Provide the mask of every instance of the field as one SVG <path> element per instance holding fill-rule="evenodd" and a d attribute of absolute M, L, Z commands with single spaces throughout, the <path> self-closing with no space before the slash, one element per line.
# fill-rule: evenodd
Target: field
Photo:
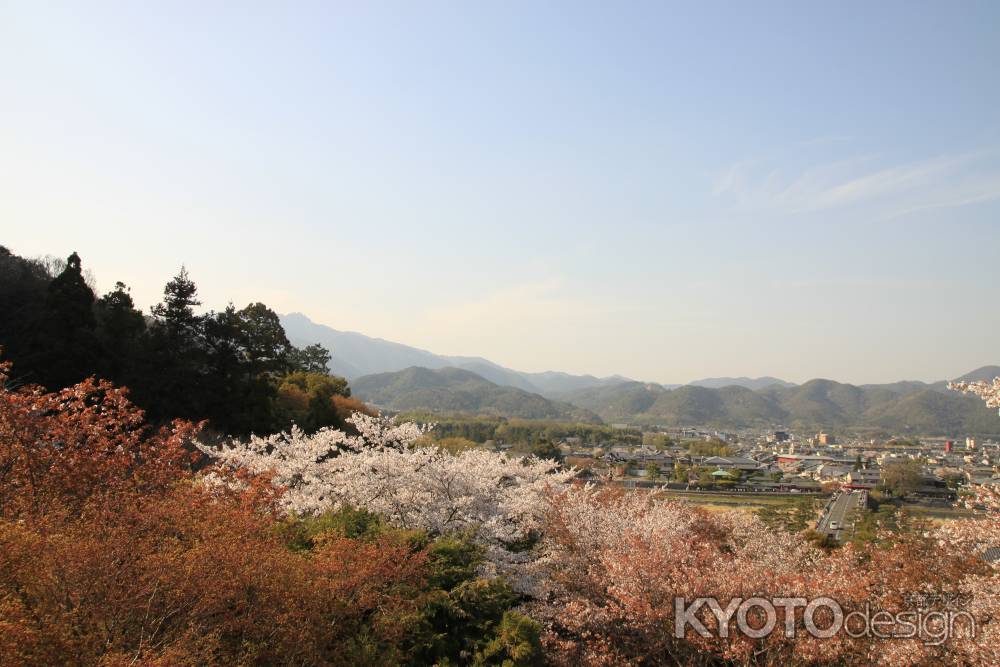
<path fill-rule="evenodd" d="M 967 509 L 959 507 L 935 506 L 931 506 L 907 503 L 901 506 L 904 510 L 917 518 L 927 519 L 933 523 L 943 523 L 949 521 L 972 517 L 973 513 Z"/>
<path fill-rule="evenodd" d="M 820 494 L 809 494 L 739 493 L 695 492 L 673 491 L 667 490 L 659 493 L 659 497 L 682 500 L 714 512 L 729 511 L 739 511 L 752 512 L 764 508 L 783 509 L 792 507 L 806 498 L 826 499 Z"/>

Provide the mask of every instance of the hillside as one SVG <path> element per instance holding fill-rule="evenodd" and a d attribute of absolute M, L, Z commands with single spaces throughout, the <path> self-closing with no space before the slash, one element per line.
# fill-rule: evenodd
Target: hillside
<path fill-rule="evenodd" d="M 987 365 L 979 368 L 955 379 L 957 381 L 973 382 L 976 381 L 991 381 L 993 378 L 1000 377 L 1000 366 L 994 365 Z"/>
<path fill-rule="evenodd" d="M 756 391 L 737 386 L 714 388 L 687 386 L 669 390 L 658 385 L 627 382 L 612 386 L 589 388 L 564 394 L 564 400 L 594 412 L 606 421 L 674 425 L 700 425 L 733 428 L 784 424 L 791 427 L 811 429 L 873 428 L 902 433 L 1000 435 L 1000 416 L 977 399 L 943 389 L 945 383 L 900 382 L 883 385 L 856 386 L 824 379 L 815 379 L 798 386 L 785 387 L 773 385 Z M 985 367 L 963 377 L 980 378 L 1000 371 L 998 367 Z"/>
<path fill-rule="evenodd" d="M 540 395 L 512 387 L 498 385 L 470 371 L 451 367 L 436 369 L 411 367 L 401 371 L 363 376 L 352 381 L 351 385 L 354 395 L 377 406 L 397 411 L 409 411 L 413 410 L 443 413 L 462 413 L 480 415 L 492 415 L 528 419 L 548 419 L 552 420 L 595 423 L 601 421 L 593 412 L 565 403 L 550 400 Z"/>
<path fill-rule="evenodd" d="M 506 368 L 481 357 L 447 356 L 354 332 L 344 332 L 312 321 L 300 312 L 280 316 L 281 323 L 290 341 L 299 347 L 319 343 L 332 352 L 331 372 L 353 380 L 365 375 L 396 372 L 415 366 L 428 369 L 439 369 L 449 367 L 467 370 L 495 384 L 517 388 L 553 399 L 562 393 L 593 386 L 608 386 L 617 384 L 627 379 L 620 376 L 600 378 L 589 375 L 575 375 L 553 371 L 534 373 L 522 372 Z"/>
<path fill-rule="evenodd" d="M 493 414 L 529 418 L 569 419 L 576 413 L 585 421 L 627 422 L 672 425 L 701 425 L 734 428 L 782 424 L 797 428 L 874 428 L 899 432 L 1000 434 L 1000 418 L 979 401 L 947 391 L 946 382 L 902 381 L 884 384 L 855 385 L 817 378 L 799 386 L 770 376 L 705 378 L 683 386 L 636 382 L 620 376 L 602 378 L 557 372 L 528 373 L 506 368 L 483 358 L 446 356 L 353 332 L 343 332 L 313 322 L 303 315 L 295 313 L 280 317 L 291 343 L 301 346 L 319 342 L 333 352 L 332 371 L 351 380 L 352 389 L 359 396 L 390 409 Z M 955 379 L 971 381 L 1000 376 L 1000 366 L 984 366 Z"/>
<path fill-rule="evenodd" d="M 613 385 L 585 388 L 561 394 L 560 399 L 594 412 L 607 422 L 635 420 L 636 416 L 646 414 L 659 397 L 668 391 L 659 384 L 628 381 Z"/>
<path fill-rule="evenodd" d="M 794 384 L 771 376 L 766 376 L 757 378 L 741 377 L 729 377 L 707 378 L 690 382 L 689 385 L 716 389 L 725 387 L 734 386 L 755 390 L 765 388 L 774 385 L 785 387 L 795 386 Z"/>

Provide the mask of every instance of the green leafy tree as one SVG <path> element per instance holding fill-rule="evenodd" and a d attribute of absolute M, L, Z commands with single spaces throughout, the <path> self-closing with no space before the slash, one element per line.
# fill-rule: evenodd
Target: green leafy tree
<path fill-rule="evenodd" d="M 241 344 L 246 363 L 246 371 L 251 379 L 256 379 L 266 375 L 278 375 L 288 370 L 288 356 L 292 348 L 282 327 L 278 315 L 264 304 L 257 301 L 238 311 L 237 316 Z"/>
<path fill-rule="evenodd" d="M 328 374 L 330 370 L 329 365 L 332 359 L 331 354 L 326 348 L 319 344 L 313 344 L 300 349 L 293 347 L 288 352 L 288 364 L 291 371 L 310 373 Z"/>
<path fill-rule="evenodd" d="M 548 459 L 561 462 L 563 461 L 563 454 L 557 445 L 545 439 L 530 447 L 530 453 L 540 458 Z"/>
<path fill-rule="evenodd" d="M 922 466 L 919 461 L 911 460 L 887 462 L 882 468 L 882 486 L 895 496 L 902 497 L 910 494 L 918 490 L 922 483 Z"/>
<path fill-rule="evenodd" d="M 540 626 L 534 621 L 513 611 L 520 598 L 502 578 L 485 579 L 476 577 L 483 556 L 481 548 L 464 535 L 451 535 L 438 538 L 428 546 L 431 584 L 437 589 L 427 600 L 420 621 L 410 634 L 409 665 L 447 665 L 456 664 L 527 666 L 542 665 Z"/>
<path fill-rule="evenodd" d="M 662 450 L 665 449 L 674 444 L 672 439 L 667 434 L 661 433 L 645 432 L 642 436 L 642 441 L 644 446 L 651 447 Z"/>
<path fill-rule="evenodd" d="M 430 440 L 429 444 L 435 445 L 453 454 L 455 454 L 475 448 L 476 443 L 465 438 L 457 437 L 450 437 L 437 440 Z"/>
<path fill-rule="evenodd" d="M 474 667 L 540 667 L 545 663 L 540 640 L 541 626 L 537 621 L 515 611 L 506 611 L 494 638 L 485 645 L 475 656 L 472 663 Z"/>
<path fill-rule="evenodd" d="M 720 456 L 722 457 L 734 455 L 734 450 L 721 440 L 714 438 L 712 440 L 706 441 L 692 440 L 687 443 L 689 455 L 697 456 Z"/>
<path fill-rule="evenodd" d="M 277 387 L 278 416 L 282 428 L 286 428 L 293 422 L 305 431 L 310 433 L 327 426 L 341 427 L 345 425 L 334 397 L 350 398 L 350 391 L 346 379 L 326 374 L 297 371 L 283 377 Z"/>

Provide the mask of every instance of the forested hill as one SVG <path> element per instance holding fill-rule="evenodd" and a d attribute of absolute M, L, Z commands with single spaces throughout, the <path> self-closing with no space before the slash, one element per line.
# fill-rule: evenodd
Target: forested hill
<path fill-rule="evenodd" d="M 723 427 L 746 427 L 785 424 L 793 427 L 816 428 L 874 428 L 903 433 L 1000 435 L 1000 416 L 978 399 L 947 390 L 946 383 L 899 382 L 890 384 L 857 386 L 824 379 L 816 379 L 797 386 L 771 386 L 756 390 L 735 386 L 712 388 L 693 386 L 666 389 L 660 385 L 629 382 L 609 387 L 593 387 L 563 394 L 563 400 L 596 413 L 605 421 L 683 425 L 713 425 Z M 1000 367 L 991 366 L 979 369 L 957 379 L 974 380 L 1000 376 Z"/>
<path fill-rule="evenodd" d="M 430 369 L 418 367 L 411 367 L 401 371 L 368 375 L 355 379 L 351 385 L 356 396 L 376 406 L 398 411 L 429 411 L 441 413 L 458 413 L 579 422 L 600 422 L 599 418 L 592 412 L 566 403 L 550 400 L 540 395 L 509 386 L 500 386 L 470 371 L 457 368 Z"/>
<path fill-rule="evenodd" d="M 337 330 L 325 325 L 316 323 L 300 312 L 281 315 L 281 322 L 292 343 L 301 346 L 319 344 L 335 352 L 332 362 L 332 371 L 351 380 L 366 375 L 397 372 L 412 367 L 435 369 L 450 367 L 464 369 L 498 385 L 508 386 L 543 395 L 548 398 L 557 398 L 560 393 L 593 386 L 610 386 L 629 379 L 619 376 L 600 378 L 590 375 L 575 375 L 557 371 L 535 372 L 523 372 L 507 368 L 481 357 L 439 355 L 422 349 L 354 332 Z"/>
<path fill-rule="evenodd" d="M 146 314 L 135 306 L 127 286 L 121 282 L 102 296 L 96 295 L 81 258 L 75 252 L 66 260 L 21 258 L 0 245 L 0 361 L 13 363 L 9 382 L 14 385 L 38 384 L 55 391 L 94 376 L 130 390 L 130 398 L 146 411 L 146 418 L 159 425 L 175 418 L 206 422 L 211 431 L 233 435 L 262 434 L 289 428 L 293 422 L 309 431 L 323 426 L 344 426 L 344 419 L 363 405 L 351 398 L 345 379 L 328 375 L 329 351 L 316 344 L 299 349 L 290 344 L 276 313 L 259 301 L 239 309 L 231 305 L 221 311 L 199 312 L 198 288 L 183 268 L 164 288 L 163 300 Z"/>

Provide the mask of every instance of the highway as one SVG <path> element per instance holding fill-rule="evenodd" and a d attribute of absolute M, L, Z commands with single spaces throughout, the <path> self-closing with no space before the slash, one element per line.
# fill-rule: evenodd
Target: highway
<path fill-rule="evenodd" d="M 852 510 L 860 506 L 864 493 L 859 491 L 840 491 L 825 507 L 817 525 L 817 531 L 832 535 L 838 540 L 842 539 L 845 529 L 851 526 L 845 526 L 845 522 L 850 516 Z"/>

